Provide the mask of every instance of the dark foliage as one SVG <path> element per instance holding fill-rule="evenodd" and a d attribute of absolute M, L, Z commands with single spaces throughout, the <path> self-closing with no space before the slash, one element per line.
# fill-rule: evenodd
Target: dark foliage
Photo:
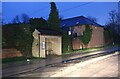
<path fill-rule="evenodd" d="M 84 31 L 82 36 L 80 36 L 80 38 L 84 44 L 85 45 L 87 46 L 90 40 L 91 40 L 92 34 L 92 29 L 88 26 L 90 25 L 86 25 L 85 27 L 85 31 Z"/>
<path fill-rule="evenodd" d="M 15 48 L 21 51 L 24 57 L 25 56 L 32 56 L 32 45 L 33 39 L 32 32 L 34 31 L 30 29 L 33 29 L 29 26 L 31 25 L 23 24 L 7 24 L 9 25 L 4 25 L 3 28 L 2 33 L 3 31 L 2 38 L 3 36 L 2 42 L 3 40 L 2 44 L 3 48 Z"/>
<path fill-rule="evenodd" d="M 116 12 L 118 11 L 113 10 L 109 12 L 109 20 L 105 27 L 105 29 L 108 29 L 106 30 L 105 31 L 105 35 L 107 30 L 109 33 L 110 34 L 106 37 L 105 38 L 107 39 L 104 39 L 108 41 L 107 42 L 112 43 L 113 42 L 117 44 L 120 44 L 120 14 L 118 13 Z M 112 41 L 111 40 L 112 38 Z M 111 42 L 110 42 L 110 41 L 111 41 Z"/>
<path fill-rule="evenodd" d="M 51 4 L 51 10 L 49 15 L 48 22 L 49 27 L 55 30 L 61 29 L 60 28 L 60 22 L 59 15 L 58 11 L 54 2 L 49 3 Z"/>
<path fill-rule="evenodd" d="M 29 17 L 27 14 L 24 13 L 21 15 L 22 23 L 27 24 L 28 23 L 30 18 Z"/>
<path fill-rule="evenodd" d="M 42 18 L 31 18 L 29 21 L 30 25 L 35 28 L 49 28 L 46 20 L 41 17 Z"/>

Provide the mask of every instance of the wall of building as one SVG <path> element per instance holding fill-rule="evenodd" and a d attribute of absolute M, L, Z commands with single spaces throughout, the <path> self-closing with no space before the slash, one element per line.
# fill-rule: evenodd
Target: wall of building
<path fill-rule="evenodd" d="M 90 26 L 91 29 L 92 27 L 92 36 L 90 42 L 88 44 L 88 48 L 95 47 L 99 47 L 104 45 L 104 29 L 101 27 L 94 26 Z M 73 39 L 72 43 L 74 51 L 76 49 L 82 49 L 82 47 L 85 48 L 85 46 L 82 42 L 78 37 L 77 37 L 73 38 Z M 85 31 L 85 25 L 81 25 L 83 26 L 80 26 L 76 27 L 78 26 L 72 27 L 72 29 L 73 33 L 77 33 L 77 36 L 83 35 L 84 29 Z"/>
<path fill-rule="evenodd" d="M 51 47 L 53 51 L 52 50 L 51 54 L 60 55 L 62 54 L 62 50 L 61 43 L 62 39 L 61 41 L 61 36 L 57 36 L 45 35 L 40 35 L 40 57 L 46 57 L 46 52 L 48 49 L 47 48 L 48 46 L 46 46 L 47 45 L 49 45 L 47 43 L 47 42 L 51 42 L 52 43 Z M 39 42 L 37 31 L 36 29 L 33 33 L 34 39 L 32 49 L 32 55 L 35 57 L 39 57 L 39 46 L 38 42 Z M 46 48 L 43 48 L 43 41 L 45 44 L 45 47 Z M 49 52 L 49 54 L 50 54 L 50 53 Z"/>
<path fill-rule="evenodd" d="M 93 47 L 99 47 L 104 45 L 104 29 L 102 27 L 98 27 L 92 26 L 92 37 L 88 45 L 88 48 Z"/>
<path fill-rule="evenodd" d="M 83 31 L 85 30 L 85 25 L 78 25 L 80 26 L 76 26 L 72 27 L 72 33 L 77 33 L 77 36 L 83 35 Z"/>
<path fill-rule="evenodd" d="M 52 50 L 51 54 L 60 55 L 61 55 L 61 48 L 62 50 L 61 45 L 61 37 L 55 36 L 45 36 L 46 40 L 46 42 L 48 42 L 52 44 L 48 44 L 49 45 L 52 45 L 50 46 L 49 47 L 48 49 L 47 48 L 45 49 L 47 50 L 49 50 L 50 47 L 51 50 L 52 48 Z M 47 46 L 47 45 L 46 43 L 46 47 Z"/>
<path fill-rule="evenodd" d="M 72 46 L 73 44 L 72 48 L 75 50 L 81 49 L 84 48 L 84 44 L 82 42 L 79 38 L 75 38 L 73 39 L 72 40 Z"/>

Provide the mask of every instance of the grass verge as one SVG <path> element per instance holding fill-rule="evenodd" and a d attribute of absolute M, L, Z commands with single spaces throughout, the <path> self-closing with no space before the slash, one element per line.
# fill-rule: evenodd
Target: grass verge
<path fill-rule="evenodd" d="M 64 52 L 63 51 L 63 55 L 75 53 L 86 52 L 90 52 L 100 50 L 104 48 L 108 48 L 116 46 L 117 46 L 119 45 L 114 45 L 110 44 L 108 45 L 107 45 L 100 47 L 87 48 L 78 50 L 72 50 Z"/>

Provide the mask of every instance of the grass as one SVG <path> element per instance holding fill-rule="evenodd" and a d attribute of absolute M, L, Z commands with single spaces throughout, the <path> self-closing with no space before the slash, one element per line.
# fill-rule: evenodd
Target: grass
<path fill-rule="evenodd" d="M 20 56 L 22 57 L 16 57 L 8 58 L 4 58 L 2 59 L 2 63 L 6 63 L 17 62 L 26 61 L 27 59 L 27 57 L 26 57 Z M 28 59 L 32 60 L 40 59 L 42 58 L 34 57 L 32 57 Z"/>
<path fill-rule="evenodd" d="M 64 52 L 63 51 L 63 55 L 75 53 L 86 52 L 90 52 L 99 50 L 105 48 L 113 47 L 113 45 L 111 44 L 107 45 L 101 47 L 97 47 L 89 48 L 78 50 L 72 50 Z M 118 44 L 114 45 L 114 46 L 118 46 L 116 45 Z"/>

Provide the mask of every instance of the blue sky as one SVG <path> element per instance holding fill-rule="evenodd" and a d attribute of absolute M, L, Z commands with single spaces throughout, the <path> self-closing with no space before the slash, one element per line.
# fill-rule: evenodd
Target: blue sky
<path fill-rule="evenodd" d="M 64 19 L 73 17 L 78 16 L 84 16 L 89 17 L 87 16 L 96 17 L 98 21 L 97 22 L 102 25 L 103 25 L 108 21 L 109 17 L 108 12 L 109 14 L 109 11 L 113 10 L 117 10 L 118 6 L 118 3 L 116 2 L 56 2 L 57 9 L 58 9 L 60 13 L 58 14 L 64 18 Z M 3 21 L 7 23 L 12 21 L 15 16 L 18 15 L 22 15 L 20 14 L 25 13 L 30 17 L 42 17 L 46 19 L 46 21 L 48 17 L 50 12 L 50 6 L 49 2 L 3 2 L 2 5 L 2 9 Z"/>

